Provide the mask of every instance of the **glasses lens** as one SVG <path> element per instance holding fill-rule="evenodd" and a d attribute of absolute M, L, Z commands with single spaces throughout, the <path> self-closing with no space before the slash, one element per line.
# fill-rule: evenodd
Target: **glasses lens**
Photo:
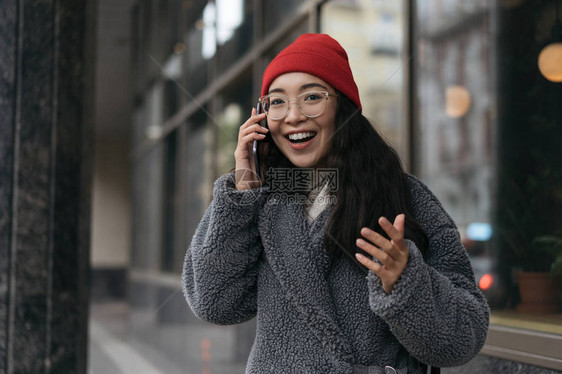
<path fill-rule="evenodd" d="M 279 119 L 283 118 L 286 114 L 288 109 L 288 101 L 285 97 L 272 95 L 266 98 L 264 102 L 264 109 L 269 117 L 272 119 Z"/>
<path fill-rule="evenodd" d="M 297 105 L 301 113 L 306 116 L 312 118 L 320 116 L 325 110 L 327 103 L 327 92 L 317 91 L 310 92 L 306 92 L 298 96 L 296 100 L 297 101 Z M 277 120 L 284 118 L 287 114 L 289 109 L 289 99 L 282 95 L 270 95 L 263 98 L 262 101 L 264 110 L 270 119 Z"/>
<path fill-rule="evenodd" d="M 298 97 L 298 105 L 304 115 L 308 117 L 316 117 L 322 114 L 325 108 L 326 108 L 327 98 L 326 94 L 322 92 L 305 92 Z"/>

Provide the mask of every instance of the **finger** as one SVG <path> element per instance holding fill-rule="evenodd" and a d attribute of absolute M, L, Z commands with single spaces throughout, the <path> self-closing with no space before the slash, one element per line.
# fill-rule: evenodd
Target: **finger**
<path fill-rule="evenodd" d="M 404 232 L 405 220 L 405 216 L 404 214 L 401 214 L 397 215 L 393 224 L 393 225 L 397 230 L 403 234 Z"/>
<path fill-rule="evenodd" d="M 239 139 L 239 141 L 234 154 L 236 159 L 236 157 L 245 158 L 249 157 L 251 150 L 253 140 L 263 140 L 267 135 L 258 133 L 252 131 L 251 133 Z"/>
<path fill-rule="evenodd" d="M 361 235 L 367 239 L 378 247 L 384 250 L 390 250 L 392 246 L 392 243 L 386 238 L 375 231 L 368 228 L 369 227 L 365 227 L 360 230 Z"/>
<path fill-rule="evenodd" d="M 356 239 L 356 245 L 367 253 L 371 255 L 378 260 L 385 266 L 392 268 L 394 262 L 394 258 L 390 256 L 387 252 L 376 247 L 362 239 Z"/>
<path fill-rule="evenodd" d="M 254 114 L 251 118 L 252 120 L 257 121 L 261 121 L 265 119 L 266 117 L 266 113 L 261 113 L 259 114 Z"/>
<path fill-rule="evenodd" d="M 265 129 L 267 131 L 263 131 L 264 128 L 258 125 L 249 128 L 243 129 L 240 130 L 239 135 L 239 139 L 238 144 L 244 144 L 244 140 L 248 141 L 248 136 L 252 136 L 257 134 L 265 136 L 269 130 Z M 263 139 L 263 137 L 258 139 L 259 140 Z"/>
<path fill-rule="evenodd" d="M 268 133 L 269 129 L 260 125 L 259 123 L 252 122 L 248 122 L 246 123 L 240 127 L 239 132 L 239 136 L 240 138 L 250 133 L 255 132 Z"/>
<path fill-rule="evenodd" d="M 264 113 L 256 114 L 255 109 L 252 110 L 252 114 L 250 117 L 241 127 L 246 127 L 254 124 L 257 122 L 264 120 L 266 117 L 266 113 Z"/>
<path fill-rule="evenodd" d="M 377 232 L 372 230 L 367 227 L 363 227 L 360 234 L 367 238 L 374 244 L 382 250 L 391 257 L 395 261 L 400 258 L 400 250 L 399 243 L 395 243 L 389 240 Z M 406 245 L 404 242 L 404 246 Z"/>
<path fill-rule="evenodd" d="M 359 253 L 355 254 L 357 260 L 363 265 L 369 269 L 370 270 L 377 274 L 382 270 L 382 266 L 374 261 Z"/>
<path fill-rule="evenodd" d="M 255 132 L 260 132 L 265 133 L 269 132 L 269 129 L 266 128 L 257 123 L 244 129 L 245 134 L 246 133 Z"/>
<path fill-rule="evenodd" d="M 249 142 L 252 140 L 256 139 L 260 140 L 266 137 L 266 134 L 256 133 L 258 132 L 252 132 L 244 137 L 243 139 L 245 139 Z"/>
<path fill-rule="evenodd" d="M 263 140 L 266 136 L 267 135 L 255 132 L 251 132 L 240 139 L 240 144 L 244 145 L 245 143 L 247 147 L 250 147 L 253 140 Z"/>
<path fill-rule="evenodd" d="M 396 260 L 400 257 L 399 249 L 396 244 L 390 241 L 385 237 L 374 231 L 366 227 L 361 229 L 361 234 L 368 239 L 375 245 L 382 250 L 394 260 Z"/>
<path fill-rule="evenodd" d="M 404 226 L 402 222 L 401 226 L 396 227 L 392 224 L 391 224 L 389 220 L 382 216 L 379 220 L 379 224 L 381 227 L 387 234 L 395 243 L 399 243 L 403 241 L 404 233 Z M 399 223 L 400 219 L 397 223 Z M 396 223 L 396 218 L 395 221 Z"/>

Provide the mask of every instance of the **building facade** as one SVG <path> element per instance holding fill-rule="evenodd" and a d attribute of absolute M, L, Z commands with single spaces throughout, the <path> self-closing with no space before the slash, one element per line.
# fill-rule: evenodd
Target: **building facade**
<path fill-rule="evenodd" d="M 562 3 L 556 0 L 188 0 L 7 1 L 1 9 L 0 152 L 0 373 L 30 372 L 177 373 L 242 373 L 254 338 L 255 320 L 233 326 L 213 326 L 193 316 L 181 292 L 181 273 L 185 252 L 201 217 L 210 201 L 213 181 L 233 167 L 238 130 L 258 100 L 263 70 L 274 56 L 302 32 L 328 32 L 345 47 L 360 93 L 364 112 L 397 150 L 407 170 L 420 178 L 431 188 L 458 226 L 478 283 L 492 308 L 490 331 L 482 353 L 463 367 L 442 369 L 442 373 L 562 373 L 562 146 L 562 74 L 556 72 L 561 57 L 549 58 L 546 51 L 561 47 Z M 529 275 L 533 277 L 530 296 L 524 293 Z"/>
<path fill-rule="evenodd" d="M 532 235 L 560 235 L 561 180 L 559 162 L 546 162 L 543 155 L 558 161 L 562 158 L 554 139 L 561 139 L 561 83 L 548 82 L 539 72 L 535 61 L 541 48 L 549 42 L 550 28 L 556 20 L 555 2 L 459 0 L 371 1 L 352 0 L 275 2 L 266 0 L 166 1 L 139 0 L 133 7 L 132 78 L 132 226 L 131 266 L 128 273 L 133 330 L 174 357 L 180 364 L 214 372 L 242 372 L 253 338 L 254 322 L 232 327 L 212 327 L 196 319 L 187 308 L 179 288 L 180 274 L 187 245 L 209 201 L 213 180 L 233 167 L 238 128 L 245 120 L 258 99 L 262 71 L 277 52 L 304 32 L 326 32 L 338 40 L 347 51 L 364 107 L 364 112 L 396 148 L 408 170 L 425 181 L 457 223 L 480 285 L 493 308 L 489 338 L 480 356 L 464 368 L 443 370 L 447 372 L 505 372 L 547 372 L 562 368 L 562 323 L 559 294 L 555 310 L 542 315 L 520 312 L 515 273 L 523 268 L 511 254 L 506 210 L 525 205 L 532 190 L 525 185 L 518 189 L 520 196 L 509 192 L 512 185 L 531 173 L 547 204 L 537 203 L 533 215 L 548 214 L 550 221 Z M 518 160 L 516 145 L 526 142 L 526 162 Z M 199 353 L 205 349 L 217 353 L 210 358 Z M 519 26 L 524 34 L 512 34 Z M 517 168 L 527 168 L 527 175 Z"/>

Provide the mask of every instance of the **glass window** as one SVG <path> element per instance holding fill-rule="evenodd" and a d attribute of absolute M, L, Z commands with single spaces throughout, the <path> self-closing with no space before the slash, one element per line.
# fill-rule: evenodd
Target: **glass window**
<path fill-rule="evenodd" d="M 407 72 L 403 41 L 403 31 L 405 27 L 403 1 L 376 1 L 362 2 L 350 0 L 329 1 L 322 7 L 321 18 L 321 31 L 330 35 L 340 42 L 347 52 L 354 77 L 358 87 L 364 115 L 369 118 L 392 144 L 399 153 L 404 163 L 408 161 L 408 136 L 405 113 L 404 77 Z"/>
<path fill-rule="evenodd" d="M 540 75 L 537 65 L 537 58 L 541 48 L 549 42 L 550 35 L 544 25 L 553 25 L 552 9 L 523 2 L 508 2 L 496 8 L 493 2 L 451 0 L 447 2 L 418 0 L 416 4 L 414 55 L 416 98 L 415 126 L 416 172 L 437 196 L 459 227 L 463 241 L 471 259 L 476 279 L 492 307 L 492 323 L 515 327 L 535 329 L 550 333 L 562 331 L 560 282 L 554 275 L 556 260 L 562 272 L 561 190 L 562 182 L 561 151 L 557 140 L 562 138 L 561 127 L 553 125 L 560 122 L 562 87 L 552 83 Z M 550 301 L 542 301 L 538 304 L 525 301 L 522 273 L 527 271 L 540 272 L 541 276 L 535 274 L 531 293 L 534 298 L 541 294 L 550 295 Z M 537 279 L 546 278 L 546 283 L 541 285 Z"/>
<path fill-rule="evenodd" d="M 280 25 L 285 21 L 293 14 L 295 13 L 298 8 L 298 6 L 303 4 L 304 2 L 300 0 L 289 0 L 283 1 L 267 0 L 263 0 L 263 12 L 264 16 L 262 21 L 264 30 L 262 31 L 267 34 L 275 30 L 276 27 Z"/>
<path fill-rule="evenodd" d="M 214 123 L 214 130 L 217 135 L 217 150 L 216 154 L 217 172 L 217 176 L 225 173 L 235 167 L 234 157 L 234 153 L 238 140 L 238 131 L 240 126 L 247 120 L 251 113 L 251 109 L 256 105 L 257 98 L 252 101 L 252 77 L 251 70 L 247 70 L 230 86 L 222 91 L 218 99 L 216 123 Z"/>
<path fill-rule="evenodd" d="M 438 196 L 458 225 L 465 231 L 471 223 L 490 224 L 492 203 L 492 185 L 495 172 L 494 158 L 495 142 L 495 128 L 492 116 L 494 112 L 494 98 L 490 48 L 490 21 L 487 5 L 472 9 L 472 13 L 466 12 L 460 0 L 456 9 L 449 0 L 447 7 L 436 7 L 437 1 L 418 1 L 422 5 L 418 16 L 417 41 L 416 50 L 418 63 L 416 73 L 418 89 L 416 95 L 418 110 L 416 115 L 419 125 L 419 135 L 416 139 L 419 151 L 416 155 L 420 160 L 417 172 Z M 473 22 L 465 22 L 470 18 Z"/>
<path fill-rule="evenodd" d="M 133 229 L 132 245 L 134 249 L 132 253 L 132 264 L 134 269 L 140 269 L 148 271 L 156 271 L 160 269 L 161 251 L 163 240 L 162 235 L 163 229 L 163 216 L 164 178 L 162 165 L 164 161 L 164 149 L 163 145 L 158 145 L 136 162 L 133 168 L 133 215 L 132 219 Z"/>
<path fill-rule="evenodd" d="M 201 92 L 207 85 L 209 81 L 209 68 L 205 50 L 205 45 L 210 45 L 214 45 L 214 38 L 211 44 L 209 44 L 207 33 L 203 28 L 204 27 L 197 23 L 187 31 L 186 43 L 189 53 L 186 53 L 186 67 L 187 71 L 186 78 L 186 86 L 189 93 L 193 96 L 195 96 Z"/>
<path fill-rule="evenodd" d="M 555 27 L 556 13 L 555 2 L 521 2 L 498 8 L 498 91 L 497 119 L 498 129 L 498 162 L 496 224 L 499 273 L 506 286 L 506 295 L 495 311 L 495 317 L 516 327 L 531 317 L 542 317 L 544 331 L 562 333 L 562 203 L 562 147 L 558 146 L 562 135 L 561 117 L 562 84 L 548 79 L 539 70 L 539 57 L 541 50 L 557 39 Z M 530 283 L 530 295 L 526 292 Z"/>
<path fill-rule="evenodd" d="M 470 255 L 477 280 L 486 291 L 489 301 L 493 303 L 493 293 L 497 291 L 496 255 L 492 247 L 494 186 L 497 170 L 494 153 L 497 149 L 495 113 L 495 98 L 493 70 L 494 56 L 491 52 L 491 10 L 489 4 L 471 2 L 471 8 L 466 10 L 463 1 L 450 1 L 445 4 L 437 1 L 417 1 L 416 38 L 414 50 L 417 62 L 415 71 L 417 91 L 415 95 L 417 107 L 414 117 L 417 125 L 415 138 L 417 153 L 416 172 L 437 196 L 459 227 L 463 241 Z"/>
<path fill-rule="evenodd" d="M 185 48 L 182 53 L 184 60 L 182 68 L 186 73 L 182 80 L 182 84 L 185 86 L 186 90 L 181 96 L 180 103 L 185 104 L 191 100 L 191 96 L 195 96 L 201 92 L 207 85 L 209 81 L 209 66 L 208 61 L 214 54 L 216 43 L 214 31 L 214 3 L 188 1 L 183 3 L 186 11 L 187 26 L 184 38 Z"/>
<path fill-rule="evenodd" d="M 208 119 L 202 114 L 197 114 L 190 118 L 187 125 L 182 133 L 182 149 L 178 156 L 182 159 L 181 177 L 182 181 L 181 193 L 184 215 L 183 217 L 184 221 L 181 228 L 184 243 L 183 248 L 178 249 L 179 252 L 176 258 L 175 268 L 178 273 L 181 272 L 183 264 L 183 258 L 185 254 L 185 244 L 189 244 L 195 232 L 197 226 L 211 198 L 211 188 L 214 181 L 211 175 L 213 169 L 211 166 L 213 156 L 212 153 L 212 125 L 207 123 Z"/>
<path fill-rule="evenodd" d="M 162 166 L 163 170 L 163 189 L 164 193 L 163 198 L 163 244 L 161 250 L 161 269 L 165 271 L 173 271 L 174 269 L 176 246 L 178 237 L 180 232 L 180 227 L 177 227 L 178 215 L 180 211 L 178 202 L 180 197 L 179 193 L 178 184 L 177 162 L 179 161 L 178 154 L 178 141 L 177 132 L 175 131 L 167 136 L 164 143 L 164 162 Z"/>
<path fill-rule="evenodd" d="M 309 32 L 313 32 L 309 30 L 308 20 L 304 20 L 295 27 L 270 49 L 266 53 L 260 60 L 260 79 L 258 87 L 261 93 L 261 77 L 267 66 L 277 55 L 282 50 L 298 38 L 302 34 Z"/>
<path fill-rule="evenodd" d="M 131 44 L 131 66 L 132 74 L 136 79 L 132 79 L 133 89 L 133 93 L 136 95 L 141 95 L 144 88 L 144 73 L 145 67 L 144 65 L 145 61 L 143 57 L 142 49 L 143 41 L 147 39 L 146 35 L 149 31 L 149 25 L 146 24 L 146 9 L 142 6 L 142 2 L 139 1 L 132 9 L 132 35 L 133 41 Z"/>
<path fill-rule="evenodd" d="M 144 114 L 145 118 L 139 118 L 140 122 L 135 125 L 138 134 L 138 138 L 141 142 L 147 140 L 154 140 L 160 138 L 162 131 L 162 126 L 164 122 L 164 96 L 165 86 L 163 81 L 157 81 L 146 91 L 143 101 L 138 108 L 139 114 Z"/>
<path fill-rule="evenodd" d="M 254 19 L 253 0 L 221 0 L 217 2 L 217 34 L 218 52 L 218 67 L 219 71 L 224 71 L 231 67 L 238 59 L 250 50 L 253 44 L 254 28 Z"/>

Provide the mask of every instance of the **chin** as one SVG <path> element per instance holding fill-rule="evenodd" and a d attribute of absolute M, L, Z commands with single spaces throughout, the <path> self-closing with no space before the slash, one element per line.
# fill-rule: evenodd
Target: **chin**
<path fill-rule="evenodd" d="M 291 161 L 291 162 L 295 167 L 300 168 L 310 168 L 313 167 L 309 164 L 308 163 L 296 162 Z"/>
<path fill-rule="evenodd" d="M 302 168 L 316 168 L 320 167 L 320 164 L 316 161 L 295 160 L 290 160 L 295 167 Z"/>

